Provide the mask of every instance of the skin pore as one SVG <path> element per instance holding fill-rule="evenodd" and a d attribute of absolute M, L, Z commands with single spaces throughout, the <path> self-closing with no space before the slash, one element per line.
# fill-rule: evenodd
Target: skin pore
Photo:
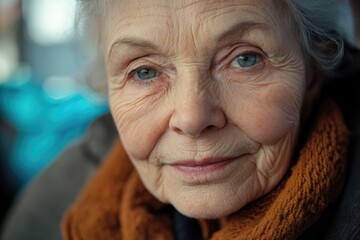
<path fill-rule="evenodd" d="M 279 15 L 277 1 L 255 0 L 192 1 L 188 0 L 136 0 L 132 1 L 113 1 L 102 27 L 102 49 L 107 68 L 110 106 L 122 143 L 147 189 L 162 202 L 171 204 L 180 212 L 193 218 L 220 218 L 232 213 L 272 190 L 282 178 L 287 170 L 295 146 L 307 89 L 305 61 L 294 33 Z"/>

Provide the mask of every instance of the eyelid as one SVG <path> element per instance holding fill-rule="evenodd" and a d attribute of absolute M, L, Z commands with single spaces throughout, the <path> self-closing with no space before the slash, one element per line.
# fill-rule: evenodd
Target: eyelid
<path fill-rule="evenodd" d="M 222 68 L 225 66 L 227 66 L 232 63 L 235 59 L 241 55 L 251 54 L 255 54 L 260 57 L 261 61 L 264 61 L 267 57 L 267 56 L 263 51 L 256 47 L 245 45 L 238 45 L 234 47 L 229 51 L 229 52 L 224 55 L 218 60 L 215 62 L 215 66 Z"/>
<path fill-rule="evenodd" d="M 142 65 L 140 66 L 135 68 L 129 71 L 130 72 L 126 75 L 129 76 L 134 76 L 132 75 L 136 74 L 136 72 L 142 69 L 151 69 L 156 70 L 159 74 L 159 75 L 161 74 L 159 70 L 156 67 L 148 65 Z"/>
<path fill-rule="evenodd" d="M 262 67 L 258 65 L 261 65 L 264 61 L 264 60 L 263 56 L 257 53 L 253 52 L 246 52 L 238 55 L 230 62 L 231 66 L 234 62 L 236 62 L 239 57 L 245 55 L 256 55 L 257 57 L 257 61 L 254 65 L 246 67 L 242 67 L 240 66 L 237 68 L 243 71 L 247 71 L 252 70 L 252 69 Z"/>
<path fill-rule="evenodd" d="M 156 63 L 154 61 L 146 59 L 138 59 L 137 61 L 130 63 L 127 67 L 123 78 L 125 83 L 126 82 L 127 82 L 131 84 L 142 85 L 160 86 L 165 84 L 166 80 L 166 79 L 170 78 L 170 75 L 176 74 L 176 70 L 174 66 L 170 63 L 163 61 Z M 138 79 L 135 75 L 136 75 L 136 72 L 144 68 L 146 68 L 153 69 L 159 73 L 156 77 L 145 80 Z"/>
<path fill-rule="evenodd" d="M 145 68 L 153 69 L 161 73 L 161 70 L 159 66 L 151 61 L 146 59 L 136 59 L 136 60 L 130 63 L 126 68 L 125 72 L 125 76 L 127 79 L 132 76 L 139 70 Z"/>
<path fill-rule="evenodd" d="M 137 85 L 141 85 L 144 86 L 149 85 L 158 78 L 161 77 L 162 73 L 155 67 L 148 65 L 142 65 L 140 66 L 135 68 L 131 70 L 127 73 L 125 77 L 126 79 L 129 83 L 133 83 Z M 144 80 L 138 79 L 136 76 L 136 72 L 144 68 L 146 68 L 153 69 L 158 72 L 158 75 L 156 77 Z"/>

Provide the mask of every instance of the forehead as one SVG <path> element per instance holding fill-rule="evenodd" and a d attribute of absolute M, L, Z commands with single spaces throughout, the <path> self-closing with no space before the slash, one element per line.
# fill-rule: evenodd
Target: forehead
<path fill-rule="evenodd" d="M 239 10 L 252 10 L 252 8 L 256 8 L 256 13 L 260 9 L 265 11 L 273 6 L 276 0 L 134 0 L 130 1 L 120 0 L 113 0 L 110 9 L 116 12 L 121 12 L 123 17 L 127 16 L 132 16 L 136 11 L 139 15 L 146 13 L 155 13 L 155 12 L 164 17 L 177 17 L 186 13 L 187 17 L 196 18 L 200 17 L 204 14 L 205 16 L 210 15 L 227 13 Z M 197 13 L 202 15 L 188 15 L 193 13 Z"/>
<path fill-rule="evenodd" d="M 260 24 L 278 32 L 277 16 L 279 15 L 276 8 L 275 0 L 208 0 L 146 0 L 118 1 L 114 0 L 109 8 L 109 12 L 104 22 L 102 37 L 106 45 L 110 44 L 120 38 L 128 36 L 135 38 L 148 38 L 153 42 L 162 42 L 166 41 L 172 43 L 181 42 L 186 45 L 186 39 L 196 38 L 197 42 L 209 44 L 211 36 L 218 36 L 223 30 L 228 29 L 238 23 L 249 23 Z"/>

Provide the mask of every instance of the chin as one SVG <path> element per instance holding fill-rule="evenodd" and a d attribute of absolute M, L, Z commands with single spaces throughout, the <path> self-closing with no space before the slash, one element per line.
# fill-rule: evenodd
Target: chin
<path fill-rule="evenodd" d="M 209 209 L 206 211 L 194 209 L 177 209 L 180 213 L 188 217 L 196 219 L 217 219 L 225 217 L 239 210 L 241 207 L 240 208 L 230 209 L 219 208 L 217 209 Z"/>
<path fill-rule="evenodd" d="M 174 207 L 182 214 L 188 217 L 198 219 L 217 219 L 225 217 L 239 210 L 246 205 L 246 203 L 238 202 L 235 204 L 230 202 L 224 201 L 220 201 L 212 203 L 212 202 L 207 201 L 203 202 L 193 202 L 190 204 L 183 203 L 179 204 L 173 204 Z"/>

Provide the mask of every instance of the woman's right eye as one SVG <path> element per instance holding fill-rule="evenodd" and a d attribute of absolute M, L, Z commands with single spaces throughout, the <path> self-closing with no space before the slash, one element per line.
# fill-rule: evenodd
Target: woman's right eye
<path fill-rule="evenodd" d="M 137 79 L 142 81 L 146 80 L 150 80 L 159 76 L 159 72 L 156 70 L 152 68 L 150 68 L 144 67 L 146 68 L 141 68 L 135 71 L 135 75 Z"/>
<path fill-rule="evenodd" d="M 254 66 L 258 63 L 258 55 L 256 54 L 242 54 L 237 57 L 236 60 L 238 64 L 241 68 L 248 68 Z"/>

